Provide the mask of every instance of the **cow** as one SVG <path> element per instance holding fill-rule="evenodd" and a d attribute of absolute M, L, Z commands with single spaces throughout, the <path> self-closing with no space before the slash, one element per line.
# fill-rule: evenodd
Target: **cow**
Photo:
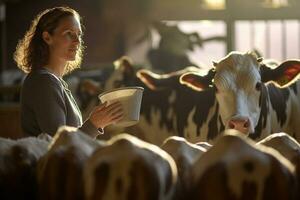
<path fill-rule="evenodd" d="M 181 83 L 190 87 L 200 93 L 206 90 L 212 91 L 214 95 L 214 104 L 211 108 L 214 112 L 215 117 L 220 119 L 225 129 L 235 129 L 240 131 L 247 135 L 252 139 L 259 140 L 275 132 L 287 132 L 299 141 L 300 139 L 300 125 L 299 121 L 300 111 L 300 83 L 297 79 L 300 71 L 300 62 L 297 60 L 287 60 L 275 68 L 270 68 L 268 64 L 251 52 L 243 53 L 234 51 L 230 53 L 220 61 L 214 64 L 214 67 L 205 75 L 200 75 L 194 72 L 184 74 L 180 78 Z"/>
<path fill-rule="evenodd" d="M 156 146 L 145 142 L 129 134 L 120 134 L 107 141 L 107 146 L 102 148 L 98 148 L 87 161 L 84 171 L 85 195 L 85 200 L 154 200 L 166 200 L 171 199 L 177 179 L 177 170 L 175 162 L 167 153 Z"/>
<path fill-rule="evenodd" d="M 230 129 L 225 131 L 224 135 L 219 137 L 214 144 L 209 150 L 196 160 L 191 171 L 191 182 L 192 188 L 189 193 L 190 195 L 186 199 L 194 200 L 198 199 L 205 200 L 209 200 L 213 199 L 218 200 L 233 200 L 246 199 L 250 200 L 263 199 L 281 200 L 284 199 L 297 199 L 297 184 L 293 165 L 276 151 L 270 148 L 260 145 L 256 145 L 254 141 L 248 138 L 237 130 Z"/>
<path fill-rule="evenodd" d="M 36 171 L 38 160 L 47 152 L 49 143 L 45 140 L 35 137 L 21 138 L 23 139 L 13 140 L 4 138 L 0 138 L 0 199 L 4 200 L 17 199 L 21 200 L 23 199 L 32 200 L 36 199 L 37 184 L 36 177 Z"/>
<path fill-rule="evenodd" d="M 162 111 L 160 116 L 164 116 L 164 118 L 158 118 L 160 125 L 157 130 L 158 134 L 162 132 L 161 126 L 163 125 L 170 128 L 166 130 L 173 135 L 174 135 L 186 138 L 189 142 L 196 143 L 207 142 L 212 143 L 215 138 L 221 134 L 224 128 L 220 118 L 216 113 L 217 108 L 215 104 L 214 90 L 206 90 L 202 92 L 199 92 L 189 88 L 179 82 L 182 75 L 179 75 L 185 70 L 183 70 L 169 74 L 161 74 L 163 75 L 156 74 L 147 70 L 139 70 L 137 73 L 138 78 L 145 84 L 147 88 L 150 88 L 152 93 L 156 94 L 159 92 L 166 95 L 170 90 L 169 101 L 163 104 L 164 100 L 160 98 L 159 104 Z M 157 116 L 148 114 L 148 121 L 157 119 Z M 193 72 L 202 73 L 204 70 L 197 68 L 192 70 Z M 156 125 L 147 127 L 148 130 L 154 129 L 152 128 Z M 142 123 L 141 127 L 146 127 Z M 191 70 L 188 67 L 187 70 Z"/>
<path fill-rule="evenodd" d="M 82 174 L 83 168 L 87 159 L 93 152 L 96 148 L 100 148 L 106 145 L 105 142 L 95 140 L 73 127 L 64 126 L 60 127 L 49 145 L 49 149 L 45 155 L 38 161 L 37 171 L 38 193 L 39 199 L 51 200 L 52 199 L 67 199 L 73 200 L 77 199 L 79 200 L 84 199 L 84 190 Z"/>
<path fill-rule="evenodd" d="M 182 74 L 188 72 L 201 70 L 200 68 L 191 66 L 175 72 L 160 75 L 145 69 L 135 69 L 130 61 L 127 57 L 123 57 L 115 62 L 115 69 L 105 83 L 104 90 L 105 91 L 115 88 L 131 86 L 139 86 L 144 88 L 139 122 L 135 127 L 130 127 L 125 131 L 142 139 L 148 142 L 159 145 L 167 138 L 174 135 L 183 136 L 184 127 L 187 122 L 187 113 L 191 112 L 192 106 L 189 101 L 192 99 L 199 99 L 194 103 L 201 104 L 201 98 L 203 95 L 180 84 L 179 79 Z M 201 116 L 206 114 L 208 112 L 201 109 L 207 106 L 203 105 L 199 105 L 201 111 Z M 191 136 L 188 140 L 197 141 L 197 136 Z M 179 98 L 177 94 L 179 90 L 180 92 Z M 199 122 L 199 126 L 204 122 Z M 160 87 L 160 89 L 156 89 L 156 87 Z M 152 81 L 149 79 L 153 77 Z M 120 132 L 119 130 L 114 132 Z"/>
<path fill-rule="evenodd" d="M 275 133 L 269 136 L 258 142 L 257 141 L 257 145 L 264 145 L 272 148 L 276 150 L 282 155 L 286 158 L 295 166 L 297 178 L 299 185 L 298 183 L 299 190 L 300 188 L 300 144 L 293 138 L 289 135 L 283 132 L 279 133 Z"/>
<path fill-rule="evenodd" d="M 190 143 L 185 139 L 181 137 L 175 136 L 171 136 L 164 141 L 161 147 L 161 149 L 167 152 L 167 153 L 171 155 L 175 162 L 178 170 L 178 178 L 175 195 L 174 200 L 176 199 L 177 200 L 186 199 L 186 198 L 188 194 L 190 186 L 191 188 L 190 181 L 192 177 L 191 176 L 191 170 L 194 163 L 201 155 L 207 151 L 204 147 L 199 146 L 195 144 Z"/>

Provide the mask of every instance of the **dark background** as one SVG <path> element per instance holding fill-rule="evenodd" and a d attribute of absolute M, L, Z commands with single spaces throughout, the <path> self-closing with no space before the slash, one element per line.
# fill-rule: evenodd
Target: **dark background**
<path fill-rule="evenodd" d="M 38 13 L 47 8 L 64 5 L 71 7 L 78 11 L 82 17 L 82 21 L 85 28 L 84 37 L 83 38 L 86 48 L 82 67 L 105 62 L 113 61 L 124 53 L 123 45 L 124 33 L 124 28 L 128 22 L 136 19 L 141 20 L 143 16 L 145 16 L 150 5 L 150 2 L 146 0 L 125 0 L 121 1 L 113 0 L 54 0 L 12 0 L 10 1 L 6 1 L 6 21 L 1 23 L 2 24 L 1 29 L 5 28 L 6 35 L 6 39 L 2 45 L 5 49 L 2 48 L 7 60 L 3 63 L 2 70 L 15 68 L 16 66 L 13 60 L 13 53 L 17 44 L 18 40 L 22 38 L 27 29 L 29 28 L 31 21 Z"/>

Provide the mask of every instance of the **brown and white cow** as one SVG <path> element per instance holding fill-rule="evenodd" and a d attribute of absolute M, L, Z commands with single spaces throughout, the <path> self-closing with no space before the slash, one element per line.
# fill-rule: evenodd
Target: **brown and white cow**
<path fill-rule="evenodd" d="M 225 135 L 217 139 L 214 145 L 196 161 L 193 167 L 191 183 L 193 186 L 188 199 L 192 200 L 196 199 L 207 200 L 215 199 L 216 200 L 240 200 L 247 199 L 251 200 L 270 199 L 274 200 L 291 199 L 297 199 L 297 184 L 293 165 L 276 151 L 271 148 L 256 145 L 253 141 L 247 138 L 239 132 L 231 129 L 226 131 Z"/>
<path fill-rule="evenodd" d="M 204 153 L 207 151 L 204 147 L 199 146 L 195 144 L 190 143 L 185 139 L 181 137 L 176 136 L 172 136 L 168 138 L 167 138 L 162 145 L 161 148 L 162 149 L 172 156 L 177 166 L 178 172 L 178 178 L 176 190 L 174 200 L 176 199 L 177 200 L 186 199 L 186 198 L 191 187 L 191 170 L 193 166 L 195 161 Z"/>
<path fill-rule="evenodd" d="M 33 200 L 36 199 L 37 184 L 36 177 L 36 169 L 38 160 L 47 152 L 49 142 L 35 137 L 29 137 L 16 140 L 12 140 L 4 138 L 0 138 L 0 199 L 3 200 L 17 199 L 22 200 L 29 199 Z"/>
<path fill-rule="evenodd" d="M 58 130 L 49 146 L 48 152 L 39 160 L 37 173 L 38 181 L 38 193 L 39 199 L 49 200 L 60 199 L 79 200 L 84 199 L 84 189 L 82 177 L 83 168 L 87 159 L 93 152 L 96 148 L 100 148 L 106 144 L 101 141 L 97 141 L 73 127 L 62 126 Z"/>
<path fill-rule="evenodd" d="M 177 170 L 175 162 L 167 153 L 156 146 L 142 141 L 135 137 L 127 134 L 120 134 L 109 140 L 107 146 L 96 150 L 88 160 L 84 169 L 85 194 L 86 200 L 167 200 L 172 198 L 174 188 L 177 178 Z"/>
<path fill-rule="evenodd" d="M 265 137 L 272 133 L 284 131 L 288 133 L 300 141 L 300 125 L 299 121 L 300 111 L 300 82 L 296 80 L 300 72 L 300 62 L 296 60 L 285 61 L 277 67 L 273 69 L 270 68 L 252 53 L 232 52 L 219 62 L 214 64 L 214 69 L 213 67 L 205 77 L 193 72 L 183 75 L 180 80 L 182 84 L 188 85 L 200 93 L 207 89 L 213 91 L 216 99 L 212 108 L 216 118 L 220 118 L 226 130 L 232 128 L 240 131 L 248 135 L 254 139 L 260 139 Z"/>
<path fill-rule="evenodd" d="M 257 145 L 264 145 L 272 148 L 276 150 L 283 156 L 287 159 L 295 166 L 298 183 L 298 187 L 300 190 L 300 144 L 293 138 L 289 135 L 285 133 L 281 132 L 282 133 L 275 133 L 265 138 L 257 143 Z"/>
<path fill-rule="evenodd" d="M 275 133 L 265 138 L 257 143 L 259 145 L 263 145 L 274 148 L 276 150 L 280 153 L 286 158 L 293 163 L 296 167 L 297 168 L 299 168 L 299 173 L 300 171 L 300 144 L 293 138 L 289 135 L 285 133 L 281 132 L 282 133 Z"/>

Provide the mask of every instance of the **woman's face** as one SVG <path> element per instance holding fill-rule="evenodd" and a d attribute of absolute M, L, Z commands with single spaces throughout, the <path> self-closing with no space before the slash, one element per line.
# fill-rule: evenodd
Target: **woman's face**
<path fill-rule="evenodd" d="M 81 43 L 81 38 L 82 32 L 79 20 L 76 17 L 72 16 L 68 16 L 62 19 L 61 19 L 57 27 L 51 35 L 47 32 L 43 32 L 43 37 L 45 41 L 49 46 L 50 52 L 50 59 L 57 59 L 64 62 L 70 61 L 74 61 L 76 57 L 76 55 Z"/>

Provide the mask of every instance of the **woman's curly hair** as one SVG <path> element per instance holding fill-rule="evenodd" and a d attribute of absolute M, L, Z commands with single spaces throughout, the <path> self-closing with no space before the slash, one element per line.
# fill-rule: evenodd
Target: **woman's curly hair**
<path fill-rule="evenodd" d="M 52 34 L 59 24 L 60 20 L 68 16 L 73 16 L 80 21 L 80 16 L 74 9 L 67 7 L 55 7 L 50 9 L 47 9 L 36 16 L 34 20 L 33 20 L 29 29 L 25 34 L 23 38 L 19 42 L 16 48 L 14 55 L 14 59 L 20 69 L 26 73 L 28 73 L 36 69 L 44 66 L 48 63 L 49 59 L 49 47 L 43 39 L 42 35 L 45 30 L 50 34 Z M 77 54 L 74 61 L 68 61 L 67 65 L 65 69 L 64 74 L 68 73 L 77 68 L 79 68 L 82 60 L 83 50 L 83 45 L 81 41 Z"/>

